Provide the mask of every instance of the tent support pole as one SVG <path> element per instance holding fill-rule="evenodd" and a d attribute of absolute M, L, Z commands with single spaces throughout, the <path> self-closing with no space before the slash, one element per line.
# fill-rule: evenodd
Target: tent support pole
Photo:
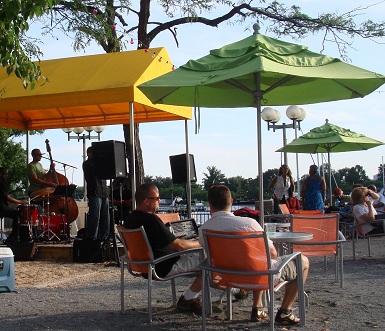
<path fill-rule="evenodd" d="M 132 203 L 132 210 L 136 209 L 136 202 L 134 198 L 136 189 L 136 184 L 135 163 L 136 165 L 135 155 L 134 126 L 134 109 L 133 104 L 131 101 L 129 104 L 129 109 L 130 131 L 130 152 L 129 173 L 131 181 Z"/>

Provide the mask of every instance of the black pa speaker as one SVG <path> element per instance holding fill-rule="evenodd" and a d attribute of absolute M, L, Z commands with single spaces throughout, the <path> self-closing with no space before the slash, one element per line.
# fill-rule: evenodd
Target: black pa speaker
<path fill-rule="evenodd" d="M 172 179 L 173 183 L 187 183 L 187 173 L 186 154 L 181 154 L 179 155 L 175 155 L 168 157 L 170 158 L 170 162 L 172 175 Z M 189 177 L 190 182 L 197 182 L 195 166 L 194 157 L 191 153 L 189 156 L 190 164 L 190 179 Z"/>
<path fill-rule="evenodd" d="M 95 176 L 99 179 L 111 179 L 122 178 L 127 177 L 127 169 L 126 156 L 125 143 L 120 141 L 109 140 L 111 141 L 92 142 L 93 164 L 93 168 Z"/>

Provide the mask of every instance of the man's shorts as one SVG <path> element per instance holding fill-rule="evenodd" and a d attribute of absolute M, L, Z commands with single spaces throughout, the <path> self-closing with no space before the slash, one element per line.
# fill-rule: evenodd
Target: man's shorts
<path fill-rule="evenodd" d="M 290 281 L 295 280 L 297 276 L 296 265 L 295 261 L 294 260 L 290 260 L 281 271 L 280 275 L 278 279 L 278 283 L 282 282 L 283 281 Z M 284 258 L 284 256 L 283 256 L 281 257 L 277 258 L 280 259 Z"/>
<path fill-rule="evenodd" d="M 198 266 L 201 262 L 201 258 L 199 252 L 195 252 L 197 253 L 184 254 L 180 256 L 179 260 L 175 263 L 170 271 L 167 276 L 170 276 L 174 274 L 191 271 L 199 271 Z"/>

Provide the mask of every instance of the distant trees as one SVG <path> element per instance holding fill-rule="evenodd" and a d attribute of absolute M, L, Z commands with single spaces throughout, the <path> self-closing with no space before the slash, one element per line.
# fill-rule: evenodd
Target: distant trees
<path fill-rule="evenodd" d="M 207 173 L 203 173 L 204 177 L 202 181 L 204 189 L 207 190 L 213 185 L 216 184 L 224 184 L 225 182 L 225 175 L 218 169 L 214 166 L 208 166 L 207 168 L 208 172 Z"/>
<path fill-rule="evenodd" d="M 234 201 L 255 201 L 259 199 L 258 183 L 259 179 L 258 176 L 254 178 L 244 178 L 241 176 L 227 177 L 216 166 L 207 166 L 207 172 L 203 173 L 204 177 L 202 180 L 202 184 L 192 183 L 192 199 L 196 201 L 207 201 L 207 192 L 210 186 L 214 184 L 224 184 L 230 188 Z M 333 187 L 339 186 L 346 194 L 350 193 L 352 186 L 358 182 L 366 186 L 372 183 L 378 187 L 382 187 L 382 173 L 377 181 L 371 179 L 367 176 L 365 171 L 362 166 L 357 165 L 353 167 L 336 170 L 332 170 L 332 179 Z M 145 182 L 155 184 L 159 187 L 162 198 L 170 198 L 178 196 L 185 198 L 185 186 L 178 184 L 173 184 L 171 177 L 159 177 L 145 176 Z M 264 172 L 264 198 L 270 200 L 271 196 L 268 192 L 268 186 L 272 180 L 278 173 L 278 167 Z M 325 180 L 329 183 L 328 165 L 324 163 L 325 171 L 324 173 L 321 165 L 320 169 L 321 175 L 325 176 Z M 308 174 L 301 176 L 300 183 L 302 187 L 303 181 L 307 178 Z"/>

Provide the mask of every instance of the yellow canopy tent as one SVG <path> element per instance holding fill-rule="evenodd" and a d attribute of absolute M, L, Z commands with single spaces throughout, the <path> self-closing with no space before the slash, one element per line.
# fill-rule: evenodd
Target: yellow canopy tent
<path fill-rule="evenodd" d="M 42 73 L 49 80 L 46 83 L 42 78 L 36 85 L 34 89 L 24 89 L 20 80 L 13 75 L 8 76 L 4 70 L 0 70 L 0 88 L 4 89 L 0 102 L 0 126 L 5 127 L 24 130 L 30 130 L 101 125 L 126 124 L 130 122 L 129 113 L 129 103 L 133 104 L 134 123 L 191 119 L 191 108 L 187 107 L 163 105 L 154 105 L 136 86 L 172 70 L 172 66 L 165 48 L 154 48 L 147 52 L 141 50 L 40 61 Z"/>
<path fill-rule="evenodd" d="M 24 89 L 20 80 L 13 75 L 8 76 L 5 70 L 0 70 L 0 101 L 0 127 L 5 127 L 23 130 L 31 130 L 124 124 L 131 123 L 131 141 L 130 152 L 131 156 L 130 171 L 133 194 L 136 186 L 135 177 L 133 135 L 133 123 L 139 123 L 191 119 L 192 115 L 191 107 L 175 106 L 159 104 L 155 106 L 136 86 L 172 70 L 172 65 L 165 48 L 155 48 L 148 51 L 141 50 L 86 56 L 40 61 L 42 73 L 48 80 L 40 79 L 34 89 Z"/>

